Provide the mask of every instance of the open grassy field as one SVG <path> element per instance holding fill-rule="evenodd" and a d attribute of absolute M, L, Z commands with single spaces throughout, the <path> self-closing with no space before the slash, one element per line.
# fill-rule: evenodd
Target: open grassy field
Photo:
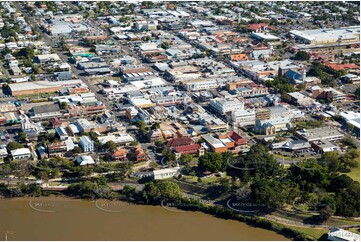
<path fill-rule="evenodd" d="M 288 226 L 291 228 L 298 231 L 303 232 L 311 236 L 316 240 L 319 240 L 323 235 L 328 233 L 330 231 L 326 229 L 314 228 L 303 228 L 291 226 Z"/>

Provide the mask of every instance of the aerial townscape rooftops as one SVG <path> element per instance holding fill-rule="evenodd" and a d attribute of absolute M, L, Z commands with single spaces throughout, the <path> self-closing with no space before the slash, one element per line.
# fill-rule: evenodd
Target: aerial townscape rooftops
<path fill-rule="evenodd" d="M 21 199 L 4 200 L 0 208 L 3 223 L 0 230 L 6 239 L 23 240 L 221 240 L 354 240 L 359 239 L 360 193 L 360 2 L 352 1 L 23 1 L 1 1 L 0 9 L 0 198 L 33 197 L 28 205 Z M 68 197 L 79 198 L 80 207 L 67 205 Z M 213 217 L 198 213 L 177 213 L 189 209 L 218 216 Z M 240 230 L 238 224 L 243 222 L 254 225 Z M 48 211 L 67 216 L 46 217 Z M 123 206 L 123 202 L 143 204 L 139 206 Z M 120 211 L 126 216 L 111 216 Z M 174 233 L 174 229 L 182 228 L 182 233 Z M 90 204 L 95 209 L 84 211 Z"/>

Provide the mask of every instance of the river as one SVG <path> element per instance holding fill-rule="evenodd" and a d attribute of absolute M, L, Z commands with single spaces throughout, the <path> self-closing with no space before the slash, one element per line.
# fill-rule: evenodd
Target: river
<path fill-rule="evenodd" d="M 95 201 L 79 200 L 62 197 L 46 197 L 42 198 L 21 198 L 0 200 L 0 240 L 4 240 L 8 230 L 8 240 L 288 240 L 287 238 L 272 231 L 253 227 L 237 221 L 221 219 L 199 212 L 194 212 L 179 210 L 171 207 L 136 205 L 118 201 L 105 201 L 101 200 Z"/>

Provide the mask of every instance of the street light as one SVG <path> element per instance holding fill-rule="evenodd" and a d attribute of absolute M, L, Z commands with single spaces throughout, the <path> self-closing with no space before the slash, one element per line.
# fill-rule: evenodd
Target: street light
<path fill-rule="evenodd" d="M 15 233 L 12 231 L 6 231 L 5 234 L 5 241 L 8 241 L 8 234 L 12 234 L 11 235 Z"/>

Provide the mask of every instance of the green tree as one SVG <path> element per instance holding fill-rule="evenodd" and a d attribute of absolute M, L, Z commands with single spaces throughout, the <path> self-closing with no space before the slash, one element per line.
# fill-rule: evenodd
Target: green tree
<path fill-rule="evenodd" d="M 306 61 L 310 59 L 310 57 L 308 53 L 304 51 L 298 51 L 295 56 L 295 60 L 297 60 Z"/>
<path fill-rule="evenodd" d="M 18 140 L 22 142 L 26 142 L 26 134 L 23 132 L 19 132 L 18 139 Z"/>
<path fill-rule="evenodd" d="M 340 163 L 338 155 L 336 152 L 326 152 L 321 156 L 320 160 L 321 164 L 322 164 L 328 167 L 329 171 L 335 172 L 336 171 L 337 171 L 340 165 Z"/>
<path fill-rule="evenodd" d="M 209 152 L 199 158 L 198 163 L 199 168 L 205 171 L 207 170 L 213 172 L 223 171 L 226 169 L 227 165 L 225 161 L 223 159 L 222 154 L 217 153 L 213 152 Z"/>
<path fill-rule="evenodd" d="M 161 45 L 161 48 L 166 49 L 168 49 L 170 47 L 170 43 L 169 43 L 165 41 L 165 43 L 164 41 Z"/>
<path fill-rule="evenodd" d="M 22 148 L 25 147 L 21 144 L 15 141 L 12 141 L 7 144 L 7 148 L 8 152 L 9 152 L 16 149 Z"/>
<path fill-rule="evenodd" d="M 66 102 L 62 102 L 61 105 L 61 109 L 66 109 L 68 107 L 68 103 Z"/>
<path fill-rule="evenodd" d="M 182 197 L 182 192 L 180 188 L 175 182 L 169 181 L 155 181 L 147 183 L 146 182 L 143 192 L 143 196 L 147 201 L 152 202 L 153 202 L 165 199 L 178 200 Z"/>
<path fill-rule="evenodd" d="M 81 148 L 78 146 L 74 147 L 74 149 L 72 151 L 73 154 L 78 154 L 83 152 Z"/>
<path fill-rule="evenodd" d="M 192 162 L 193 158 L 192 155 L 188 154 L 182 154 L 179 160 L 179 161 L 181 165 L 185 165 L 188 164 L 188 165 Z"/>
<path fill-rule="evenodd" d="M 113 152 L 116 150 L 117 146 L 115 142 L 113 141 L 110 141 L 106 142 L 106 143 L 104 147 L 105 149 Z"/>
<path fill-rule="evenodd" d="M 263 178 L 256 180 L 251 186 L 251 196 L 253 200 L 254 201 L 258 204 L 260 204 L 264 205 L 269 209 L 274 209 L 281 208 L 285 203 L 289 194 L 287 192 L 288 190 L 283 183 L 277 180 L 271 180 Z"/>

